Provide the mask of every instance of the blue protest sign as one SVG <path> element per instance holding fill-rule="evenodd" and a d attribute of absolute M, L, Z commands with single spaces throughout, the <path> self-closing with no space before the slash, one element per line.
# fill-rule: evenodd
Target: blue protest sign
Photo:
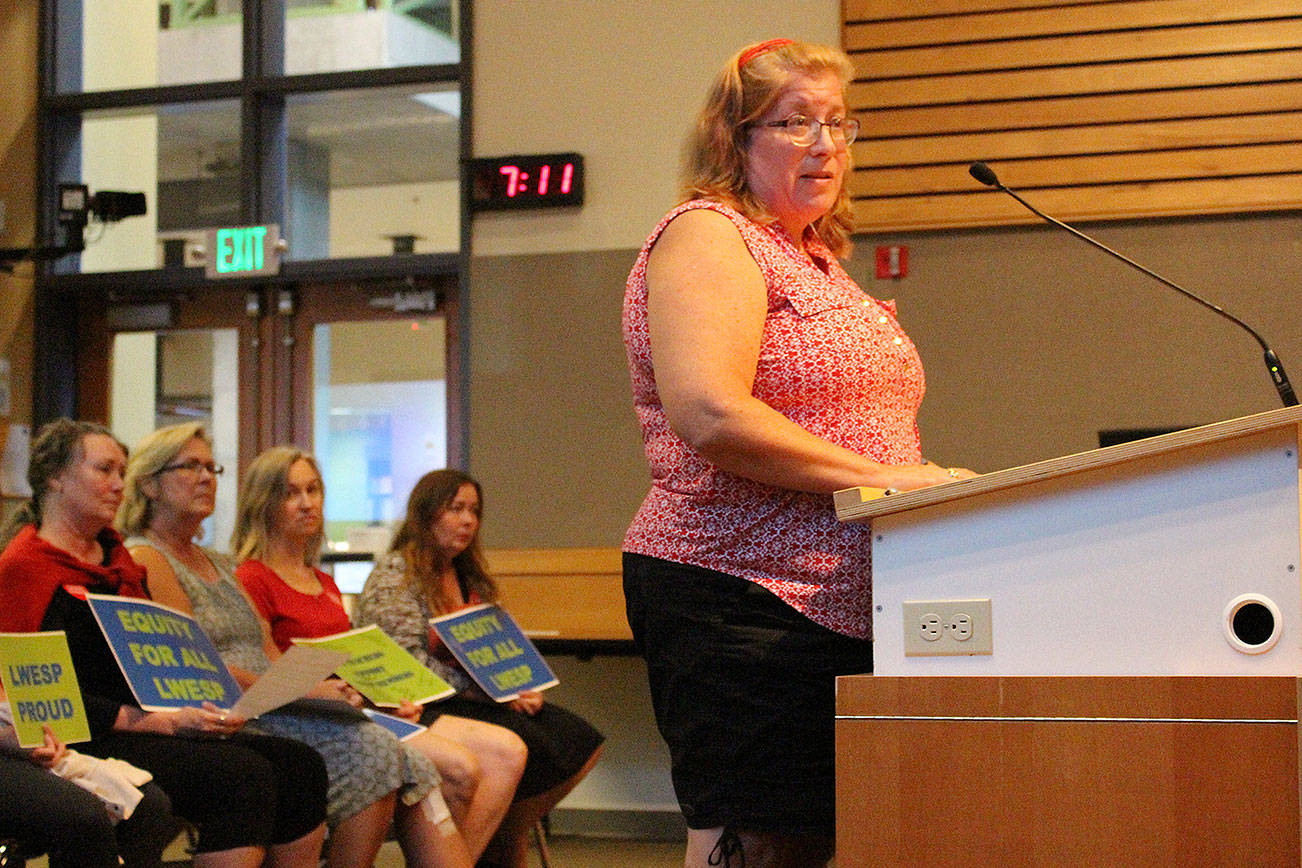
<path fill-rule="evenodd" d="M 194 619 L 181 612 L 147 600 L 92 594 L 86 594 L 92 611 L 140 707 L 148 711 L 159 711 L 199 705 L 206 701 L 225 708 L 231 707 L 242 694 L 239 686 L 222 661 L 215 647 Z"/>
<path fill-rule="evenodd" d="M 362 713 L 373 722 L 387 729 L 402 741 L 415 736 L 425 731 L 427 727 L 411 722 L 399 717 L 368 708 L 362 708 Z"/>
<path fill-rule="evenodd" d="M 557 684 L 558 680 L 537 649 L 507 612 L 494 604 L 482 604 L 452 614 L 431 618 L 430 625 L 475 682 L 495 701 L 504 702 L 515 698 L 527 690 L 542 690 Z"/>

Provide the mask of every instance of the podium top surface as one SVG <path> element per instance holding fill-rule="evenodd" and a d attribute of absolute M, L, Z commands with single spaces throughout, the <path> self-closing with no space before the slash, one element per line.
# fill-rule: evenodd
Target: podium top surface
<path fill-rule="evenodd" d="M 1174 452 L 1201 445 L 1231 440 L 1278 428 L 1302 424 L 1302 407 L 1288 407 L 1172 433 L 984 474 L 973 478 L 886 496 L 880 489 L 860 487 L 840 490 L 834 493 L 834 503 L 838 520 L 856 522 L 987 493 Z"/>

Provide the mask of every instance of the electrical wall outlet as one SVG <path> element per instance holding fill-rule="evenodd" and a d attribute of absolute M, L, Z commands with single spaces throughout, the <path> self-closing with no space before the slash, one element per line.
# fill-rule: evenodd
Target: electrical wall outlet
<path fill-rule="evenodd" d="M 904 601 L 903 606 L 905 656 L 962 656 L 989 655 L 993 653 L 992 612 L 990 599 Z"/>

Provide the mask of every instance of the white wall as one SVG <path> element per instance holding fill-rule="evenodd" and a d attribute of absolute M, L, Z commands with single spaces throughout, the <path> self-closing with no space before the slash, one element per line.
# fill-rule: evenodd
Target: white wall
<path fill-rule="evenodd" d="M 151 86 L 157 83 L 158 34 L 159 6 L 157 0 L 115 0 L 111 3 L 83 2 L 83 86 L 86 91 Z"/>
<path fill-rule="evenodd" d="M 350 188 L 331 188 L 329 196 L 330 230 L 329 241 L 330 257 L 381 256 L 392 253 L 392 242 L 388 236 L 399 234 L 416 234 L 415 253 L 457 252 L 460 244 L 459 185 L 455 182 L 431 182 L 426 183 L 384 185 Z"/>
<path fill-rule="evenodd" d="M 156 407 L 157 336 L 155 332 L 125 332 L 115 335 L 112 350 L 109 426 L 120 440 L 130 447 L 155 429 Z"/>

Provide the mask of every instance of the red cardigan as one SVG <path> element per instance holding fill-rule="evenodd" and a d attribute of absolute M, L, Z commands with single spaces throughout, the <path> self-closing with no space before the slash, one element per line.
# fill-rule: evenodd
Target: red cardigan
<path fill-rule="evenodd" d="M 87 563 L 39 537 L 33 524 L 21 530 L 0 555 L 0 630 L 8 632 L 34 632 L 40 629 L 41 622 L 57 588 L 70 585 L 97 586 L 96 590 L 130 597 L 147 598 L 145 586 L 146 570 L 131 558 L 117 532 L 107 527 L 97 536 L 106 556 L 102 564 Z"/>

